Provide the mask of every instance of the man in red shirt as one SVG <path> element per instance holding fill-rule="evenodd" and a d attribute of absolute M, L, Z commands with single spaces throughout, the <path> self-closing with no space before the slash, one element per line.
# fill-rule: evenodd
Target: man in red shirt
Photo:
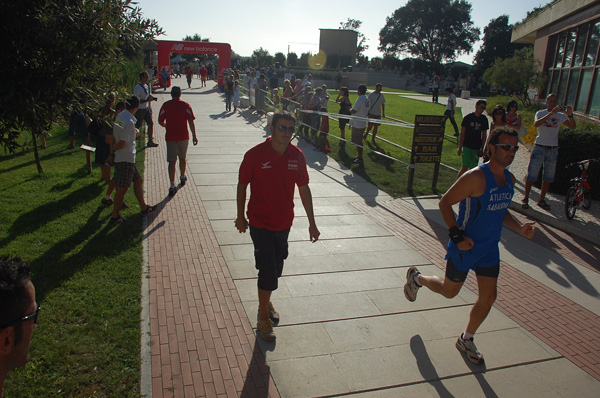
<path fill-rule="evenodd" d="M 206 83 L 207 77 L 208 72 L 205 66 L 202 66 L 201 70 L 200 68 L 201 83 L 201 87 L 206 87 Z"/>
<path fill-rule="evenodd" d="M 194 122 L 195 118 L 191 106 L 186 102 L 181 100 L 181 88 L 174 85 L 171 92 L 172 100 L 165 102 L 162 106 L 159 113 L 159 124 L 166 128 L 167 157 L 170 182 L 169 195 L 172 196 L 176 194 L 175 179 L 175 171 L 177 158 L 179 158 L 180 174 L 180 184 L 184 186 L 188 178 L 185 176 L 186 164 L 186 156 L 189 139 L 188 124 L 192 133 L 194 146 L 198 145 Z"/>
<path fill-rule="evenodd" d="M 258 272 L 259 319 L 257 326 L 260 336 L 265 340 L 275 340 L 273 325 L 279 322 L 279 315 L 275 310 L 270 300 L 271 293 L 278 288 L 278 279 L 282 274 L 283 264 L 288 254 L 288 237 L 294 216 L 294 192 L 296 184 L 309 221 L 309 237 L 312 242 L 318 241 L 320 233 L 315 224 L 311 192 L 308 185 L 309 180 L 304 153 L 290 142 L 295 130 L 295 117 L 286 111 L 274 115 L 270 128 L 271 136 L 264 142 L 249 150 L 245 155 L 239 171 L 239 181 L 237 189 L 237 218 L 234 224 L 240 233 L 246 232 L 249 224 L 250 233 L 254 246 L 255 259 Z M 251 193 L 247 212 L 249 223 L 244 214 L 247 187 L 250 183 Z"/>

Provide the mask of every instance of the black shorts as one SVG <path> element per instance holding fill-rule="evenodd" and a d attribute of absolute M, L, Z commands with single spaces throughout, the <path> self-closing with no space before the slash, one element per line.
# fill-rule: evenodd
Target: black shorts
<path fill-rule="evenodd" d="M 288 255 L 288 237 L 290 229 L 279 231 L 272 231 L 262 228 L 257 228 L 250 225 L 250 233 L 254 246 L 254 253 L 256 265 L 256 269 L 258 269 L 258 288 L 267 291 L 275 291 L 278 287 L 278 279 L 282 274 L 284 261 Z"/>
<path fill-rule="evenodd" d="M 152 126 L 153 125 L 152 116 L 152 112 L 150 108 L 146 108 L 142 109 L 138 109 L 135 114 L 136 122 L 136 128 L 140 129 L 139 128 L 143 125 L 144 120 L 148 126 Z"/>
<path fill-rule="evenodd" d="M 463 271 L 457 269 L 451 257 L 447 259 L 446 271 L 445 276 L 450 280 L 457 283 L 460 283 L 465 281 L 468 275 L 469 270 Z M 498 278 L 500 268 L 498 262 L 496 265 L 483 267 L 476 267 L 475 270 L 476 275 L 481 276 L 496 278 Z"/>

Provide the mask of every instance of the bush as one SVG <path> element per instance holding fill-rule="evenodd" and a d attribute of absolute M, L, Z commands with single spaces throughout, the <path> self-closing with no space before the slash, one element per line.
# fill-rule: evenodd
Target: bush
<path fill-rule="evenodd" d="M 559 132 L 559 153 L 555 180 L 550 188 L 550 191 L 564 195 L 570 185 L 570 179 L 575 177 L 580 176 L 581 172 L 578 167 L 574 167 L 564 168 L 567 164 L 591 158 L 595 158 L 599 157 L 600 137 L 599 126 L 595 125 L 595 129 L 590 128 L 595 124 L 589 122 L 583 122 L 577 121 L 578 125 L 577 130 L 563 129 Z M 592 188 L 592 193 L 593 199 L 600 200 L 600 163 L 592 163 L 589 168 L 588 180 Z M 581 129 L 579 126 L 580 122 L 582 124 Z"/>

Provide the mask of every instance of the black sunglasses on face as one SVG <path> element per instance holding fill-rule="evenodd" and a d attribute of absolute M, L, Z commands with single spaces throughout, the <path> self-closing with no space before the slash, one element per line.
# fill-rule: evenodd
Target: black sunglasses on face
<path fill-rule="evenodd" d="M 33 320 L 33 323 L 37 325 L 38 323 L 39 313 L 42 307 L 38 305 L 36 311 L 32 314 L 26 316 L 17 320 L 10 322 L 6 325 L 0 326 L 0 329 L 2 329 L 13 325 L 19 323 L 24 322 L 29 320 Z"/>
<path fill-rule="evenodd" d="M 288 127 L 283 125 L 280 125 L 276 128 L 281 132 L 285 132 L 294 133 L 295 131 L 295 126 Z"/>
<path fill-rule="evenodd" d="M 499 147 L 505 150 L 506 151 L 514 151 L 515 153 L 518 151 L 519 147 L 518 145 L 514 146 L 507 144 L 493 144 L 494 146 Z"/>

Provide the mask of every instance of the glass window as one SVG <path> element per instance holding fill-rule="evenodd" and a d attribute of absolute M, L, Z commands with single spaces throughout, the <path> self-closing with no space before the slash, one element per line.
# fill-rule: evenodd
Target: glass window
<path fill-rule="evenodd" d="M 583 69 L 581 77 L 581 81 L 580 85 L 579 94 L 577 98 L 576 108 L 575 109 L 580 112 L 585 112 L 587 107 L 587 102 L 590 90 L 591 82 L 594 70 L 592 69 Z"/>
<path fill-rule="evenodd" d="M 589 28 L 588 23 L 579 27 L 577 38 L 577 42 L 575 52 L 574 62 L 574 66 L 581 66 L 582 64 L 587 36 Z"/>
<path fill-rule="evenodd" d="M 560 70 L 554 70 L 550 86 L 550 90 L 548 94 L 553 93 L 557 93 L 559 78 L 560 74 Z"/>
<path fill-rule="evenodd" d="M 574 104 L 576 92 L 578 85 L 578 81 L 580 73 L 580 69 L 574 69 L 576 70 L 572 70 L 568 88 L 567 93 L 566 104 L 564 105 L 569 105 L 574 106 Z"/>
<path fill-rule="evenodd" d="M 554 67 L 561 67 L 562 65 L 562 59 L 564 52 L 565 41 L 566 33 L 564 32 L 560 34 L 558 41 L 558 48 L 555 60 Z"/>
<path fill-rule="evenodd" d="M 597 51 L 600 44 L 600 21 L 592 25 L 589 41 L 586 54 L 585 65 L 590 66 L 595 64 Z"/>
<path fill-rule="evenodd" d="M 572 58 L 575 39 L 575 35 L 573 31 L 569 31 L 567 37 L 567 45 L 566 47 L 564 60 L 563 67 L 570 67 Z"/>
<path fill-rule="evenodd" d="M 568 79 L 568 69 L 566 70 L 563 69 L 561 75 L 559 86 L 557 94 L 558 98 L 558 105 L 564 105 L 565 96 L 566 92 L 566 87 Z"/>
<path fill-rule="evenodd" d="M 590 107 L 589 114 L 598 117 L 600 116 L 600 69 L 595 70 L 595 81 L 592 96 L 590 100 Z"/>

